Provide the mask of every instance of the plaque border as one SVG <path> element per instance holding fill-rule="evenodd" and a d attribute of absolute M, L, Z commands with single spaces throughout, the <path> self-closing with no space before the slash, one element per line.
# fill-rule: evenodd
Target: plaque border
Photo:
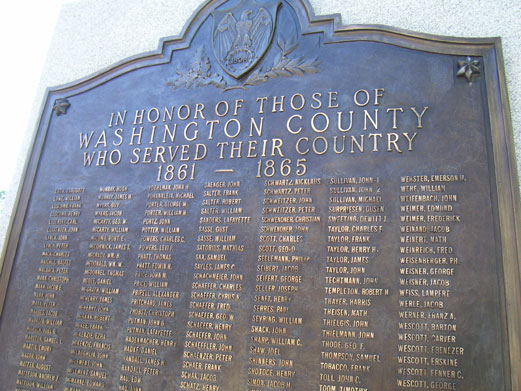
<path fill-rule="evenodd" d="M 465 57 L 481 57 L 484 70 L 484 78 L 489 115 L 487 124 L 490 128 L 491 146 L 491 181 L 493 210 L 497 224 L 495 228 L 498 244 L 497 264 L 499 280 L 506 386 L 508 390 L 521 390 L 521 298 L 521 203 L 513 134 L 501 42 L 501 38 L 462 38 L 427 34 L 381 25 L 343 25 L 340 14 L 316 16 L 308 0 L 286 0 L 296 13 L 302 34 L 322 34 L 324 45 L 346 42 L 361 41 L 378 42 L 419 51 Z M 192 40 L 205 20 L 210 16 L 212 11 L 229 0 L 206 0 L 188 19 L 179 35 L 161 38 L 157 49 L 126 58 L 79 80 L 59 86 L 46 88 L 40 111 L 41 115 L 34 133 L 8 226 L 0 261 L 0 318 L 2 313 L 10 277 L 32 190 L 49 125 L 54 113 L 53 106 L 57 100 L 68 98 L 97 87 L 119 76 L 140 68 L 169 63 L 177 50 L 189 48 Z"/>

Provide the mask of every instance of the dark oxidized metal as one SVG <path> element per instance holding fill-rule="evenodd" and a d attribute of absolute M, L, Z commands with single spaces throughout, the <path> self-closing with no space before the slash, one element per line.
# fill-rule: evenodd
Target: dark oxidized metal
<path fill-rule="evenodd" d="M 464 76 L 469 82 L 472 80 L 473 76 L 481 74 L 480 73 L 479 64 L 480 64 L 479 60 L 473 60 L 469 57 L 467 57 L 466 60 L 462 60 L 458 61 L 458 66 L 460 67 L 458 71 L 457 76 Z"/>
<path fill-rule="evenodd" d="M 518 193 L 501 55 L 497 39 L 470 40 L 442 38 L 372 26 L 342 26 L 337 17 L 316 18 L 305 0 L 206 2 L 181 37 L 164 39 L 159 52 L 129 61 L 73 84 L 49 90 L 12 225 L 1 276 L 0 380 L 1 390 L 171 390 L 210 391 L 311 390 L 322 391 L 409 390 L 519 390 L 519 350 L 520 310 Z"/>

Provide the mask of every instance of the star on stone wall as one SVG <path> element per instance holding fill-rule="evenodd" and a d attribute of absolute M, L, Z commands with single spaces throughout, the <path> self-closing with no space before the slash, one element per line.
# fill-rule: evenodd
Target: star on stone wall
<path fill-rule="evenodd" d="M 460 77 L 464 76 L 468 82 L 471 82 L 472 78 L 480 74 L 479 64 L 480 64 L 479 60 L 473 60 L 469 56 L 464 60 L 458 61 L 458 66 L 460 67 L 457 73 L 457 76 Z"/>

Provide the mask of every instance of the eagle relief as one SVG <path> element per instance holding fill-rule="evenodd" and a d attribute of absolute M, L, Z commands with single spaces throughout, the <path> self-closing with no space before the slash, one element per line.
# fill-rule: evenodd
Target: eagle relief
<path fill-rule="evenodd" d="M 278 10 L 282 3 L 278 0 L 261 3 L 254 0 L 241 0 L 236 6 L 221 10 L 214 10 L 211 14 L 213 19 L 212 40 L 213 52 L 216 61 L 225 72 L 232 77 L 232 85 L 228 85 L 223 75 L 211 72 L 212 63 L 204 47 L 197 49 L 190 68 L 177 69 L 176 76 L 168 81 L 167 85 L 174 89 L 183 88 L 199 87 L 211 85 L 224 91 L 234 89 L 246 89 L 250 86 L 255 86 L 279 77 L 303 76 L 310 73 L 317 73 L 319 62 L 316 58 L 308 59 L 289 56 L 299 45 L 292 40 L 287 41 L 282 37 L 278 37 L 277 42 L 280 52 L 275 58 L 272 66 L 265 69 L 260 68 L 252 71 L 266 53 L 273 39 L 276 23 Z M 240 81 L 233 84 L 233 79 Z"/>
<path fill-rule="evenodd" d="M 255 2 L 249 3 L 242 0 L 238 5 L 230 9 L 213 12 L 214 27 L 213 36 L 213 48 L 218 62 L 226 72 L 235 78 L 239 78 L 256 65 L 266 51 L 272 39 L 274 27 L 274 22 L 280 2 L 265 3 L 261 5 Z M 234 15 L 240 15 L 238 21 Z M 252 7 L 256 4 L 256 9 Z"/>

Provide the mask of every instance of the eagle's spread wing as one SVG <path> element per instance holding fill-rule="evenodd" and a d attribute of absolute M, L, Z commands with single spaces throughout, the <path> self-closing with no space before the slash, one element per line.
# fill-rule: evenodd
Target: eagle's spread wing
<path fill-rule="evenodd" d="M 251 30 L 250 37 L 252 41 L 252 46 L 255 52 L 258 53 L 258 49 L 264 50 L 268 43 L 271 35 L 272 24 L 272 20 L 270 15 L 264 8 L 260 8 L 253 20 L 253 24 Z"/>
<path fill-rule="evenodd" d="M 214 35 L 214 47 L 217 55 L 221 60 L 225 58 L 233 43 L 236 38 L 237 34 L 236 26 L 237 22 L 235 18 L 232 13 L 227 13 L 225 17 L 220 21 L 216 29 Z"/>

